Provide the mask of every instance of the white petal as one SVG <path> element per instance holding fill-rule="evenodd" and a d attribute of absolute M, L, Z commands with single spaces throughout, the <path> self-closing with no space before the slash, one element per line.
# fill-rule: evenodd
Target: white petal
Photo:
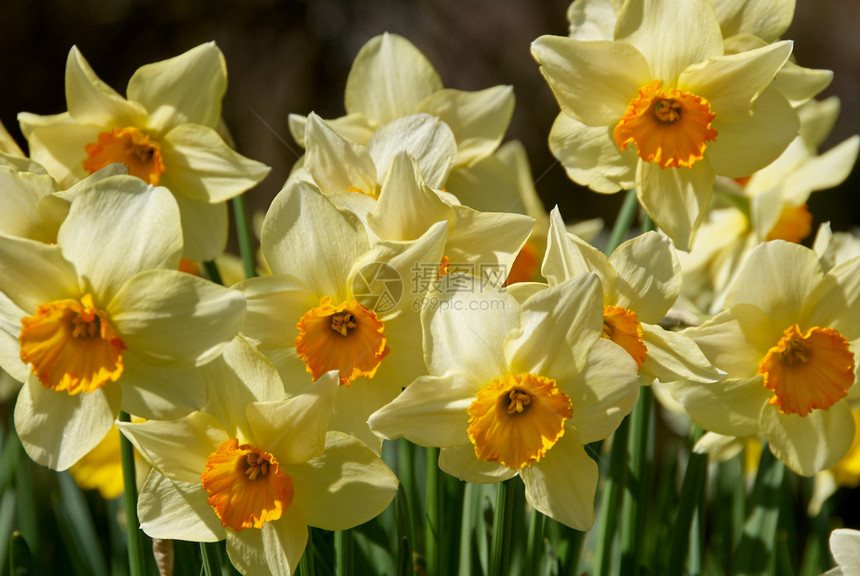
<path fill-rule="evenodd" d="M 779 157 L 793 139 L 797 136 L 799 125 L 795 112 L 785 98 L 772 88 L 767 88 L 756 101 L 754 114 L 747 119 L 736 122 L 721 122 L 720 118 L 715 118 L 713 126 L 718 132 L 716 139 L 709 143 L 704 156 L 718 174 L 732 178 L 747 176 L 766 166 Z"/>
<path fill-rule="evenodd" d="M 739 122 L 749 117 L 753 103 L 770 82 L 786 61 L 791 53 L 792 42 L 783 41 L 740 53 L 716 57 L 684 71 L 678 79 L 678 87 L 705 98 L 719 121 Z"/>
<path fill-rule="evenodd" d="M 507 373 L 507 367 L 503 353 L 505 340 L 508 333 L 519 326 L 519 307 L 512 297 L 503 292 L 455 292 L 429 295 L 422 313 L 422 322 L 424 337 L 424 355 L 429 373 L 440 376 L 453 368 L 471 373 L 479 381 L 488 382 Z"/>
<path fill-rule="evenodd" d="M 705 211 L 711 200 L 715 175 L 714 170 L 705 159 L 695 163 L 692 167 L 664 168 L 653 162 L 639 162 L 636 176 L 637 188 L 637 195 L 641 204 L 662 231 L 669 235 L 677 249 L 688 251 L 692 246 L 695 234 L 704 217 Z"/>
<path fill-rule="evenodd" d="M 242 334 L 262 349 L 295 347 L 295 338 L 299 335 L 296 326 L 304 314 L 320 304 L 320 297 L 309 290 L 300 280 L 288 275 L 277 274 L 270 276 L 263 276 L 249 279 L 238 284 L 235 288 L 245 294 L 247 302 L 247 312 L 241 330 Z"/>
<path fill-rule="evenodd" d="M 321 454 L 330 417 L 334 392 L 338 385 L 337 373 L 333 371 L 320 377 L 305 392 L 290 397 L 285 400 L 253 403 L 247 406 L 246 411 L 247 418 L 254 435 L 254 440 L 276 456 L 282 465 L 304 462 Z"/>
<path fill-rule="evenodd" d="M 497 463 L 478 460 L 474 446 L 470 444 L 453 447 L 443 447 L 440 451 L 438 463 L 441 470 L 466 482 L 483 484 L 496 483 L 506 480 L 515 476 L 517 472 Z"/>
<path fill-rule="evenodd" d="M 20 310 L 28 314 L 34 313 L 40 304 L 71 297 L 80 297 L 80 291 L 74 267 L 62 257 L 61 248 L 57 245 L 48 245 L 31 240 L 0 236 L 0 292 L 4 293 Z M 20 325 L 20 317 L 14 320 Z"/>
<path fill-rule="evenodd" d="M 615 291 L 617 276 L 616 272 L 604 254 L 578 237 L 568 233 L 557 206 L 550 212 L 550 227 L 547 239 L 547 248 L 541 271 L 550 284 L 559 284 L 577 275 L 592 272 L 596 274 L 600 281 L 603 294 L 610 295 Z"/>
<path fill-rule="evenodd" d="M 553 92 L 563 112 L 588 126 L 606 126 L 616 124 L 623 115 L 631 99 L 635 97 L 638 89 L 650 82 L 652 75 L 645 57 L 633 46 L 624 42 L 602 41 L 584 42 L 568 38 L 545 35 L 532 42 L 531 53 L 540 65 L 540 70 Z"/>
<path fill-rule="evenodd" d="M 379 129 L 368 142 L 367 149 L 374 161 L 380 181 L 388 171 L 395 155 L 404 150 L 416 159 L 425 183 L 432 188 L 442 188 L 445 183 L 457 157 L 457 145 L 453 132 L 443 121 L 427 114 L 414 114 L 393 120 Z"/>
<path fill-rule="evenodd" d="M 437 91 L 421 102 L 416 110 L 438 117 L 450 127 L 455 137 L 458 149 L 457 165 L 468 165 L 491 154 L 500 144 L 508 127 L 514 108 L 514 94 L 511 86 L 497 86 L 480 91 L 470 92 L 450 89 Z"/>
<path fill-rule="evenodd" d="M 761 414 L 761 430 L 772 452 L 788 467 L 801 476 L 810 476 L 834 466 L 848 451 L 854 438 L 854 422 L 848 401 L 839 401 L 827 410 L 815 410 L 805 418 L 794 414 L 782 414 L 776 406 L 767 405 Z"/>
<path fill-rule="evenodd" d="M 79 123 L 106 127 L 129 125 L 140 125 L 147 112 L 139 105 L 127 101 L 100 79 L 96 75 L 77 47 L 73 46 L 68 55 L 65 76 L 66 99 L 70 115 Z"/>
<path fill-rule="evenodd" d="M 213 542 L 225 539 L 225 530 L 213 509 L 207 502 L 208 494 L 203 487 L 199 477 L 196 482 L 177 482 L 161 474 L 156 470 L 152 470 L 147 477 L 139 496 L 137 510 L 142 530 L 152 538 L 175 539 L 202 542 Z"/>
<path fill-rule="evenodd" d="M 120 390 L 118 385 L 110 383 L 93 392 L 72 395 L 44 388 L 35 375 L 30 375 L 19 393 L 14 414 L 15 429 L 29 457 L 39 464 L 55 470 L 65 470 L 78 461 L 98 444 L 113 426 L 113 422 L 120 409 Z"/>
<path fill-rule="evenodd" d="M 162 154 L 165 170 L 161 177 L 161 183 L 176 193 L 185 195 L 193 199 L 204 200 L 213 203 L 223 202 L 240 194 L 253 187 L 265 178 L 271 168 L 261 163 L 241 155 L 228 146 L 213 128 L 191 124 L 182 124 L 170 130 L 163 138 Z"/>
<path fill-rule="evenodd" d="M 226 247 L 229 226 L 227 203 L 213 204 L 178 194 L 173 196 L 179 207 L 182 226 L 183 242 L 183 257 L 193 261 L 205 261 L 214 260 L 223 253 Z"/>
<path fill-rule="evenodd" d="M 636 364 L 626 351 L 606 339 L 602 338 L 596 341 L 589 352 L 588 359 L 584 372 L 572 382 L 559 382 L 561 391 L 569 395 L 573 410 L 573 416 L 566 426 L 575 428 L 581 442 L 586 444 L 607 438 L 617 429 L 624 417 L 630 413 L 638 400 L 640 392 Z"/>
<path fill-rule="evenodd" d="M 678 401 L 682 403 L 693 421 L 704 429 L 728 436 L 743 437 L 757 435 L 759 431 L 759 420 L 763 409 L 773 394 L 765 388 L 761 376 L 744 379 L 727 379 L 714 383 L 705 383 L 680 381 L 673 384 L 672 393 Z"/>
<path fill-rule="evenodd" d="M 325 295 L 335 299 L 344 297 L 349 273 L 357 257 L 369 248 L 365 227 L 354 215 L 337 209 L 318 189 L 307 183 L 299 182 L 284 188 L 272 202 L 263 225 L 261 241 L 266 260 L 275 274 L 291 274 L 304 281 L 311 290 L 320 295 Z"/>
<path fill-rule="evenodd" d="M 697 382 L 712 382 L 721 378 L 725 374 L 714 368 L 693 340 L 688 336 L 682 333 L 665 330 L 658 326 L 642 324 L 644 336 L 643 340 L 647 350 L 646 359 L 641 369 L 643 373 L 651 375 L 663 382 L 672 382 L 678 380 L 687 380 Z"/>
<path fill-rule="evenodd" d="M 423 99 L 442 88 L 442 83 L 432 65 L 414 45 L 400 35 L 385 33 L 370 40 L 362 48 L 356 57 L 347 79 L 345 94 L 345 108 L 348 113 L 360 113 L 381 124 L 403 115 L 410 114 Z"/>
<path fill-rule="evenodd" d="M 127 349 L 123 354 L 124 371 L 119 382 L 123 392 L 122 409 L 127 412 L 143 418 L 172 419 L 180 418 L 192 411 L 202 409 L 207 399 L 207 389 L 203 373 L 193 365 L 181 366 L 153 366 L 142 361 Z"/>
<path fill-rule="evenodd" d="M 245 300 L 242 293 L 181 272 L 169 270 L 152 270 L 139 273 L 124 284 L 107 308 L 112 323 L 128 348 L 144 361 L 154 364 L 178 362 L 203 364 L 213 358 L 239 332 L 245 313 Z"/>
<path fill-rule="evenodd" d="M 157 268 L 178 269 L 182 246 L 182 237 L 179 218 L 179 209 L 167 188 L 149 186 L 139 179 L 131 176 L 114 176 L 100 181 L 75 196 L 68 215 L 58 233 L 58 242 L 66 259 L 73 263 L 97 302 L 106 303 L 118 292 L 121 286 L 139 271 Z"/>
<path fill-rule="evenodd" d="M 453 371 L 443 376 L 424 376 L 414 381 L 395 399 L 372 414 L 368 422 L 372 430 L 390 439 L 404 437 L 416 444 L 423 446 L 455 447 L 470 442 L 467 432 L 469 417 L 467 412 L 479 389 L 489 382 L 479 382 L 466 373 Z"/>
<path fill-rule="evenodd" d="M 538 462 L 521 470 L 520 475 L 525 485 L 526 501 L 540 512 L 569 527 L 582 531 L 591 529 L 594 519 L 594 498 L 596 493 L 598 477 L 598 467 L 596 462 L 588 456 L 581 442 L 571 434 L 570 438 L 564 437 L 549 450 L 544 458 Z"/>
<path fill-rule="evenodd" d="M 155 470 L 178 482 L 199 483 L 208 459 L 229 437 L 215 417 L 204 412 L 194 412 L 178 420 L 151 420 L 140 423 L 117 422 L 118 427 L 123 435 L 130 440 L 135 447 Z"/>
<path fill-rule="evenodd" d="M 860 531 L 843 528 L 832 531 L 829 541 L 831 553 L 839 566 L 844 570 L 846 576 L 855 576 L 860 573 Z"/>
<path fill-rule="evenodd" d="M 308 524 L 327 530 L 345 530 L 366 522 L 380 514 L 392 501 L 397 490 L 398 480 L 391 470 L 364 444 L 348 435 L 337 432 L 330 432 L 326 435 L 325 454 L 304 464 L 289 465 L 284 467 L 294 481 L 295 497 L 305 514 Z"/>
<path fill-rule="evenodd" d="M 725 298 L 725 307 L 730 308 L 737 303 L 747 303 L 756 305 L 770 318 L 775 328 L 781 331 L 797 321 L 805 299 L 821 280 L 823 275 L 817 256 L 814 251 L 797 244 L 776 240 L 759 245 L 748 257 L 734 283 Z"/>
<path fill-rule="evenodd" d="M 327 195 L 347 195 L 358 194 L 352 189 L 356 189 L 368 194 L 376 195 L 378 180 L 377 167 L 366 148 L 347 139 L 335 131 L 333 127 L 312 112 L 307 119 L 305 138 L 308 151 L 304 158 L 304 167 L 312 176 L 318 187 Z"/>
<path fill-rule="evenodd" d="M 691 0 L 670 4 L 646 0 L 633 0 L 624 4 L 618 15 L 614 40 L 632 44 L 642 53 L 650 66 L 653 78 L 672 84 L 680 73 L 688 66 L 723 53 L 723 37 L 711 4 L 708 0 Z"/>
<path fill-rule="evenodd" d="M 227 552 L 231 563 L 243 574 L 257 574 L 271 576 L 292 576 L 296 570 L 307 544 L 308 534 L 308 527 L 300 506 L 291 504 L 277 521 L 265 523 L 261 529 L 249 528 L 237 532 L 226 530 Z"/>
<path fill-rule="evenodd" d="M 600 282 L 595 274 L 589 274 L 577 276 L 537 293 L 522 304 L 521 327 L 511 333 L 505 344 L 505 356 L 512 372 L 529 372 L 563 381 L 574 377 L 585 369 L 586 361 L 591 346 L 601 336 L 603 328 L 603 300 Z"/>
<path fill-rule="evenodd" d="M 633 187 L 638 157 L 633 146 L 621 151 L 615 143 L 612 137 L 613 126 L 588 126 L 563 113 L 557 116 L 550 131 L 549 146 L 552 153 L 563 165 L 570 179 L 599 193 L 612 193 Z"/>
<path fill-rule="evenodd" d="M 226 65 L 223 55 L 213 41 L 198 46 L 176 57 L 143 66 L 136 70 L 129 81 L 127 93 L 129 99 L 142 104 L 149 112 L 148 125 L 155 130 L 163 131 L 180 124 L 191 123 L 215 128 L 221 116 L 221 101 L 227 87 L 227 76 Z"/>

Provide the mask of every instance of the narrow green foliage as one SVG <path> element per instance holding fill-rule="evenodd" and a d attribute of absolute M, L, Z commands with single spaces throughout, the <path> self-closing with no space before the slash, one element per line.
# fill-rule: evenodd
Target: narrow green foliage
<path fill-rule="evenodd" d="M 511 525 L 512 527 L 514 489 L 512 485 L 513 480 L 509 479 L 497 484 L 497 490 L 496 505 L 494 513 L 489 576 L 501 576 L 510 572 L 511 546 Z"/>
<path fill-rule="evenodd" d="M 21 533 L 16 531 L 12 533 L 9 543 L 10 573 L 13 576 L 34 576 L 36 573 L 33 563 L 32 556 L 28 545 Z"/>
<path fill-rule="evenodd" d="M 679 505 L 674 524 L 669 557 L 669 563 L 665 574 L 671 576 L 683 574 L 685 561 L 689 553 L 690 535 L 694 517 L 700 505 L 700 499 L 702 495 L 707 477 L 707 455 L 695 453 L 691 451 L 689 456 L 679 499 Z M 690 443 L 691 447 L 702 436 L 702 430 L 695 426 Z M 700 559 L 700 551 L 695 553 Z M 696 543 L 700 540 L 696 538 Z"/>
<path fill-rule="evenodd" d="M 762 451 L 759 468 L 750 502 L 751 510 L 744 527 L 742 539 L 738 548 L 734 573 L 740 576 L 748 576 L 766 574 L 768 570 L 767 560 L 774 556 L 776 534 L 780 509 L 781 493 L 784 477 L 784 465 L 774 457 L 766 445 Z"/>
<path fill-rule="evenodd" d="M 256 277 L 255 256 L 253 246 L 253 236 L 249 225 L 246 205 L 245 194 L 232 198 L 232 204 L 240 253 L 246 278 Z"/>
<path fill-rule="evenodd" d="M 142 532 L 140 530 L 136 507 L 137 507 L 137 490 L 135 474 L 135 467 L 133 446 L 129 440 L 121 435 L 121 455 L 124 483 L 124 504 L 128 545 L 128 557 L 131 576 L 142 576 L 146 573 Z M 122 410 L 119 415 L 119 421 L 130 422 L 130 415 Z"/>

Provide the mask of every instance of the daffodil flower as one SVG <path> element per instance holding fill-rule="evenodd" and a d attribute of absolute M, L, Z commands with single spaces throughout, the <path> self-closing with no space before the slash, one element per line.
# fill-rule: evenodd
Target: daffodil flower
<path fill-rule="evenodd" d="M 150 184 L 165 186 L 173 193 L 180 208 L 184 241 L 184 255 L 191 260 L 212 260 L 224 250 L 227 237 L 227 212 L 225 201 L 251 188 L 265 177 L 270 169 L 233 151 L 216 131 L 221 116 L 221 101 L 226 90 L 226 67 L 222 53 L 213 42 L 199 46 L 179 56 L 139 68 L 131 77 L 125 99 L 99 79 L 76 47 L 72 48 L 68 57 L 65 76 L 67 111 L 50 117 L 21 112 L 18 118 L 23 132 L 28 141 L 32 158 L 41 164 L 64 188 L 111 163 L 123 163 L 131 174 Z"/>
<path fill-rule="evenodd" d="M 289 576 L 295 571 L 307 543 L 309 525 L 327 530 L 345 530 L 372 519 L 387 507 L 397 490 L 397 479 L 387 466 L 365 445 L 344 433 L 326 431 L 338 377 L 336 372 L 325 374 L 307 391 L 284 399 L 284 388 L 274 367 L 251 345 L 237 338 L 225 350 L 223 356 L 205 368 L 211 396 L 205 410 L 192 413 L 176 421 L 150 421 L 140 424 L 116 423 L 153 468 L 142 487 L 137 507 L 143 531 L 155 538 L 212 542 L 226 539 L 228 557 L 241 574 Z"/>
<path fill-rule="evenodd" d="M 690 338 L 680 333 L 665 330 L 657 324 L 675 303 L 680 292 L 680 263 L 668 239 L 653 231 L 638 236 L 621 244 L 608 258 L 601 252 L 574 235 L 567 233 L 557 207 L 552 210 L 547 252 L 542 271 L 550 285 L 559 284 L 579 274 L 593 272 L 600 278 L 603 294 L 603 336 L 625 349 L 636 362 L 646 384 L 656 378 L 663 382 L 685 379 L 703 382 L 711 382 L 721 377 Z"/>
<path fill-rule="evenodd" d="M 370 427 L 389 438 L 404 437 L 422 446 L 441 446 L 439 462 L 441 469 L 465 481 L 487 483 L 500 481 L 519 475 L 525 484 L 526 499 L 535 509 L 575 529 L 586 530 L 592 526 L 598 473 L 597 465 L 586 453 L 584 445 L 608 437 L 635 405 L 639 394 L 636 364 L 622 348 L 603 338 L 602 291 L 596 274 L 583 274 L 552 287 L 526 286 L 530 295 L 520 303 L 512 286 L 505 292 L 480 292 L 454 291 L 443 294 L 437 307 L 425 309 L 422 315 L 425 358 L 430 374 L 413 381 L 400 396 L 371 416 Z"/>
<path fill-rule="evenodd" d="M 513 92 L 511 86 L 497 86 L 480 91 L 470 92 L 444 88 L 438 74 L 423 54 L 408 40 L 396 34 L 385 33 L 369 40 L 361 49 L 356 57 L 347 79 L 345 95 L 346 116 L 328 121 L 337 132 L 358 144 L 367 144 L 374 132 L 393 120 L 416 113 L 424 113 L 439 119 L 449 126 L 455 136 L 457 151 L 455 167 L 466 167 L 492 154 L 500 144 L 512 116 L 514 105 Z M 306 117 L 290 114 L 290 130 L 298 143 L 310 149 L 311 145 L 305 138 Z"/>
<path fill-rule="evenodd" d="M 0 313 L 2 317 L 0 365 L 17 379 L 26 383 L 19 394 L 14 416 L 16 429 L 29 456 L 40 464 L 63 470 L 76 462 L 105 436 L 120 410 L 146 417 L 174 417 L 203 404 L 206 389 L 194 368 L 211 360 L 240 328 L 245 308 L 242 294 L 176 271 L 183 248 L 177 205 L 166 188 L 150 186 L 128 175 L 102 179 L 76 194 L 53 246 L 21 238 L 0 235 Z"/>
<path fill-rule="evenodd" d="M 652 0 L 631 0 L 620 10 L 613 41 L 582 41 L 564 37 L 543 36 L 532 43 L 532 52 L 562 109 L 550 136 L 550 147 L 573 179 L 600 192 L 613 192 L 635 186 L 640 203 L 680 250 L 688 250 L 709 202 L 716 173 L 732 177 L 746 176 L 772 162 L 798 133 L 798 117 L 789 103 L 777 90 L 767 88 L 792 51 L 790 42 L 780 42 L 737 54 L 724 55 L 723 37 L 709 0 L 695 0 L 671 8 Z"/>
<path fill-rule="evenodd" d="M 860 258 L 854 258 L 825 272 L 815 252 L 798 244 L 777 240 L 762 244 L 753 251 L 724 299 L 725 310 L 703 325 L 687 331 L 714 366 L 728 373 L 726 378 L 713 384 L 678 382 L 673 385 L 673 394 L 684 405 L 694 422 L 706 429 L 723 435 L 741 437 L 763 435 L 774 455 L 797 473 L 808 477 L 837 463 L 847 452 L 854 436 L 854 424 L 848 399 L 858 394 L 855 355 L 860 339 Z"/>
<path fill-rule="evenodd" d="M 421 353 L 420 299 L 437 276 L 447 234 L 447 221 L 436 222 L 416 239 L 389 241 L 369 238 L 367 229 L 352 212 L 339 209 L 314 186 L 302 181 L 292 182 L 274 199 L 262 228 L 262 248 L 273 275 L 249 279 L 236 286 L 248 299 L 248 313 L 241 332 L 275 363 L 290 391 L 298 391 L 331 370 L 339 370 L 340 387 L 335 395 L 332 428 L 354 435 L 378 451 L 382 441 L 370 431 L 365 422 L 369 414 L 395 397 L 405 385 L 424 371 Z M 415 265 L 428 266 L 432 276 L 423 288 L 414 284 Z"/>
<path fill-rule="evenodd" d="M 456 157 L 456 144 L 450 129 L 442 121 L 425 114 L 415 114 L 396 119 L 376 132 L 366 146 L 353 143 L 342 136 L 314 113 L 308 117 L 306 142 L 308 146 L 302 167 L 316 186 L 339 206 L 349 209 L 363 220 L 374 208 L 394 156 L 404 151 L 414 158 L 420 168 L 421 177 L 428 186 L 434 189 L 442 189 Z M 301 171 L 297 177 L 295 172 L 291 178 L 301 178 Z"/>

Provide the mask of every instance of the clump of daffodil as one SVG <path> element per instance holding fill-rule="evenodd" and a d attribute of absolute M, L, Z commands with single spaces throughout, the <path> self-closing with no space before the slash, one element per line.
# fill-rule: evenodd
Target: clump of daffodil
<path fill-rule="evenodd" d="M 602 289 L 595 274 L 583 274 L 551 287 L 523 283 L 509 287 L 506 291 L 453 291 L 440 295 L 438 305 L 422 312 L 425 360 L 430 374 L 413 381 L 400 396 L 371 416 L 370 427 L 389 438 L 404 437 L 419 445 L 441 447 L 439 468 L 467 482 L 492 483 L 519 475 L 524 482 L 526 500 L 539 511 L 575 529 L 586 530 L 592 526 L 598 474 L 597 464 L 585 452 L 585 445 L 609 437 L 639 398 L 636 362 L 620 347 L 603 337 Z"/>
<path fill-rule="evenodd" d="M 855 354 L 860 338 L 860 258 L 851 259 L 830 269 L 823 267 L 816 253 L 800 245 L 777 240 L 762 244 L 752 252 L 724 298 L 725 310 L 704 324 L 687 331 L 714 366 L 728 373 L 726 378 L 713 384 L 678 382 L 673 385 L 673 394 L 685 407 L 693 421 L 705 429 L 730 437 L 763 436 L 774 455 L 798 474 L 809 476 L 835 465 L 848 451 L 854 436 L 854 422 L 848 400 L 858 393 Z"/>
<path fill-rule="evenodd" d="M 194 260 L 211 260 L 223 251 L 227 237 L 227 210 L 225 202 L 259 183 L 268 174 L 268 167 L 234 152 L 218 132 L 221 113 L 221 102 L 227 86 L 226 65 L 222 54 L 214 43 L 206 43 L 176 57 L 139 68 L 128 82 L 127 100 L 99 79 L 75 46 L 68 55 L 65 78 L 68 112 L 50 116 L 21 113 L 18 118 L 32 155 L 64 188 L 112 163 L 123 163 L 131 174 L 150 184 L 165 186 L 174 194 L 181 213 L 185 257 Z"/>
<path fill-rule="evenodd" d="M 690 248 L 711 197 L 715 175 L 738 177 L 749 175 L 774 160 L 797 134 L 798 117 L 784 95 L 769 86 L 792 52 L 790 42 L 778 42 L 736 54 L 726 54 L 720 26 L 709 0 L 694 0 L 671 8 L 655 0 L 630 0 L 620 9 L 612 40 L 584 41 L 566 37 L 543 36 L 532 43 L 532 52 L 562 109 L 550 136 L 551 148 L 573 179 L 599 192 L 609 193 L 634 186 L 641 205 L 682 251 Z"/>
<path fill-rule="evenodd" d="M 603 293 L 602 311 L 603 317 L 603 336 L 625 349 L 636 362 L 644 383 L 648 384 L 656 378 L 664 383 L 682 379 L 709 383 L 720 378 L 720 372 L 715 370 L 690 338 L 680 333 L 666 330 L 657 324 L 674 304 L 680 293 L 680 263 L 668 239 L 654 231 L 647 232 L 623 243 L 608 257 L 573 234 L 567 233 L 559 211 L 557 207 L 552 211 L 547 251 L 542 270 L 550 285 L 558 284 L 578 275 L 593 272 L 599 277 Z"/>
<path fill-rule="evenodd" d="M 327 530 L 344 530 L 366 522 L 382 512 L 392 500 L 397 489 L 397 478 L 365 444 L 341 432 L 326 432 L 339 376 L 335 371 L 324 375 L 302 393 L 284 398 L 284 388 L 274 367 L 250 345 L 237 337 L 225 350 L 223 356 L 204 368 L 211 392 L 206 408 L 174 421 L 152 420 L 141 424 L 116 423 L 153 468 L 141 489 L 137 508 L 142 530 L 154 538 L 210 542 L 225 540 L 230 561 L 243 575 L 290 575 L 295 571 L 307 544 L 309 525 Z"/>
<path fill-rule="evenodd" d="M 14 412 L 15 427 L 28 454 L 38 463 L 62 470 L 74 464 L 106 435 L 120 410 L 146 417 L 179 415 L 204 403 L 206 390 L 195 367 L 210 361 L 237 332 L 245 313 L 244 297 L 239 293 L 177 271 L 183 247 L 178 207 L 171 194 L 164 187 L 153 187 L 132 176 L 107 177 L 75 193 L 54 245 L 0 234 L 0 314 L 2 318 L 0 365 L 23 384 Z"/>
<path fill-rule="evenodd" d="M 436 222 L 415 238 L 390 240 L 371 238 L 365 226 L 354 213 L 340 209 L 313 185 L 299 180 L 288 183 L 272 203 L 262 227 L 262 249 L 272 275 L 245 280 L 236 287 L 248 298 L 248 312 L 241 332 L 275 363 L 290 391 L 298 391 L 332 370 L 338 370 L 340 385 L 333 402 L 332 428 L 353 434 L 379 451 L 382 441 L 371 432 L 365 422 L 370 413 L 393 399 L 411 380 L 425 372 L 421 354 L 420 299 L 438 275 L 448 231 L 447 221 Z M 428 267 L 430 280 L 422 285 L 414 275 L 416 265 Z"/>
<path fill-rule="evenodd" d="M 810 101 L 797 109 L 801 122 L 800 133 L 779 158 L 769 165 L 745 178 L 737 179 L 718 178 L 715 197 L 699 232 L 699 241 L 689 254 L 681 254 L 686 299 L 704 310 L 714 312 L 719 309 L 723 295 L 751 250 L 764 241 L 778 239 L 800 243 L 812 234 L 813 216 L 808 208 L 808 199 L 813 192 L 837 186 L 848 177 L 857 159 L 860 137 L 853 136 L 820 155 L 817 150 L 832 129 L 839 112 L 839 100 L 834 97 L 823 101 Z"/>

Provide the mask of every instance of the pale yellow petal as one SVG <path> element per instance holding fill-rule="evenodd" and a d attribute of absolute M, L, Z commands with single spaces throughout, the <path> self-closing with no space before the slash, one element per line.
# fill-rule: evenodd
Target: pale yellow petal
<path fill-rule="evenodd" d="M 567 232 L 559 210 L 556 206 L 550 213 L 550 228 L 548 236 L 546 254 L 540 271 L 550 284 L 559 284 L 572 277 L 590 272 L 595 273 L 600 280 L 604 303 L 613 295 L 616 289 L 617 273 L 604 254 L 583 240 Z"/>
<path fill-rule="evenodd" d="M 643 342 L 647 349 L 647 355 L 640 372 L 651 375 L 663 382 L 672 382 L 678 380 L 687 380 L 693 382 L 712 382 L 720 379 L 724 374 L 713 366 L 704 355 L 700 349 L 690 337 L 684 334 L 665 330 L 660 327 L 642 323 L 643 335 Z"/>
<path fill-rule="evenodd" d="M 207 501 L 208 494 L 203 487 L 198 475 L 197 480 L 192 482 L 177 482 L 155 471 L 151 471 L 141 489 L 138 501 L 137 510 L 142 530 L 152 538 L 175 539 L 203 542 L 213 542 L 225 539 L 225 530 L 216 514 Z"/>
<path fill-rule="evenodd" d="M 680 293 L 681 285 L 681 267 L 675 251 L 666 237 L 651 230 L 623 243 L 610 255 L 609 261 L 618 274 L 618 280 L 615 285 L 613 304 L 636 312 L 638 322 L 654 324 L 659 321 L 676 301 Z"/>
<path fill-rule="evenodd" d="M 631 98 L 635 97 L 637 89 L 651 81 L 652 73 L 644 56 L 633 46 L 624 42 L 601 41 L 585 42 L 557 36 L 541 36 L 532 43 L 532 54 L 539 64 L 541 72 L 552 90 L 563 112 L 588 126 L 614 126 L 624 113 Z"/>
<path fill-rule="evenodd" d="M 753 0 L 724 0 L 713 3 L 723 34 L 726 38 L 739 34 L 749 34 L 760 37 L 767 42 L 772 42 L 781 37 L 793 20 L 795 8 L 795 0 L 778 0 L 771 2 L 760 2 Z"/>
<path fill-rule="evenodd" d="M 518 472 L 498 463 L 479 460 L 476 455 L 474 445 L 470 444 L 454 447 L 441 447 L 438 463 L 441 470 L 466 482 L 484 484 L 494 484 L 506 480 L 515 476 Z"/>
<path fill-rule="evenodd" d="M 767 401 L 773 396 L 772 392 L 766 389 L 760 376 L 743 379 L 727 379 L 714 383 L 707 383 L 680 381 L 672 384 L 672 394 L 685 408 L 693 421 L 704 429 L 728 436 L 736 436 L 740 437 L 757 435 L 759 431 L 759 422 L 762 410 L 769 406 Z"/>
<path fill-rule="evenodd" d="M 65 76 L 66 99 L 70 116 L 77 122 L 105 128 L 126 125 L 141 125 L 146 113 L 141 105 L 126 100 L 100 79 L 96 75 L 77 47 L 73 46 L 68 55 Z"/>
<path fill-rule="evenodd" d="M 180 366 L 154 366 L 138 359 L 132 351 L 125 350 L 122 355 L 124 367 L 123 373 L 119 383 L 122 390 L 122 407 L 125 412 L 144 418 L 171 419 L 179 418 L 192 411 L 202 409 L 207 400 L 207 391 L 204 375 L 200 370 L 192 365 Z"/>
<path fill-rule="evenodd" d="M 295 503 L 286 508 L 278 521 L 265 523 L 261 529 L 245 529 L 239 532 L 227 531 L 226 535 L 228 555 L 231 563 L 243 574 L 264 574 L 268 576 L 292 576 L 295 572 L 307 544 L 308 534 L 307 522 L 299 504 Z"/>
<path fill-rule="evenodd" d="M 412 113 L 422 100 L 442 88 L 441 80 L 431 64 L 417 48 L 403 37 L 395 34 L 385 33 L 370 40 L 362 48 L 356 57 L 346 82 L 345 107 L 347 113 L 360 113 L 382 125 L 400 116 Z"/>

